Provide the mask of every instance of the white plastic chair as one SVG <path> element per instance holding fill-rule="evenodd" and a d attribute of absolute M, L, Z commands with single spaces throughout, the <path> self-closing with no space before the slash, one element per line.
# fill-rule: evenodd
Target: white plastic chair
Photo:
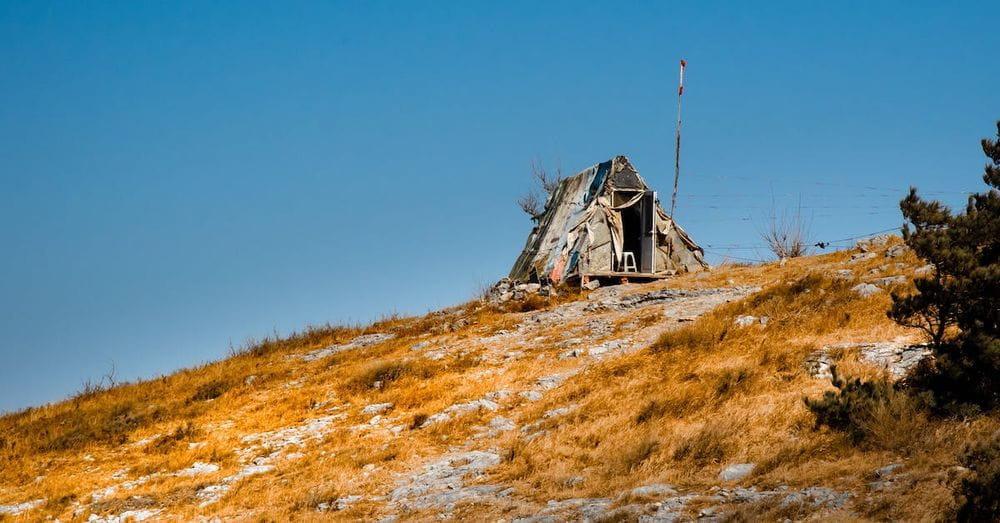
<path fill-rule="evenodd" d="M 637 267 L 634 255 L 632 252 L 623 252 L 622 265 L 622 272 L 637 272 Z"/>

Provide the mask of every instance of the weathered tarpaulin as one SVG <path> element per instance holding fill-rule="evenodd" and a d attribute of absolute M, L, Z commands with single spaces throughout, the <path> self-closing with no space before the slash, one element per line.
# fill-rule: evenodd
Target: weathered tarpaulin
<path fill-rule="evenodd" d="M 625 156 L 618 156 L 612 160 L 598 164 L 563 180 L 549 196 L 543 214 L 536 218 L 536 224 L 528 238 L 524 249 L 511 270 L 510 277 L 522 281 L 552 280 L 556 282 L 583 276 L 610 276 L 623 273 L 623 254 L 629 252 L 637 260 L 638 270 L 629 274 L 659 276 L 679 272 L 699 271 L 706 268 L 702 249 L 664 213 L 653 193 Z"/>

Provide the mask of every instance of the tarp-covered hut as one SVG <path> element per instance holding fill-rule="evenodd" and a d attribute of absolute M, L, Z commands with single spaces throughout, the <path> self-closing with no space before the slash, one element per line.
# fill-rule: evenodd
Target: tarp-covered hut
<path fill-rule="evenodd" d="M 708 267 L 703 258 L 703 251 L 680 227 L 673 223 L 660 206 L 655 192 L 651 190 L 625 156 L 619 156 L 562 180 L 549 196 L 543 213 L 535 218 L 536 223 L 510 273 L 510 278 L 524 282 L 545 280 L 555 282 L 577 279 L 628 277 L 638 278 L 659 278 L 682 272 L 700 271 Z"/>

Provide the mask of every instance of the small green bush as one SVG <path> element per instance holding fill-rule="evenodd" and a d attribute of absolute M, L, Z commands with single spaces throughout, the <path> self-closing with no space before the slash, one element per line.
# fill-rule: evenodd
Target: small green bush
<path fill-rule="evenodd" d="M 870 421 L 871 413 L 876 411 L 882 405 L 888 403 L 890 395 L 894 392 L 891 384 L 886 381 L 874 381 L 863 382 L 858 378 L 844 380 L 839 374 L 836 367 L 831 365 L 832 383 L 838 390 L 828 391 L 819 399 L 804 398 L 805 404 L 815 416 L 817 428 L 824 425 L 836 430 L 846 432 L 854 443 L 859 443 L 871 436 Z"/>

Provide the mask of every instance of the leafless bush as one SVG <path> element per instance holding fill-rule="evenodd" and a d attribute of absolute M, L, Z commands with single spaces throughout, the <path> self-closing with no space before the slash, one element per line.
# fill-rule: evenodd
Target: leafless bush
<path fill-rule="evenodd" d="M 551 175 L 534 159 L 531 164 L 532 178 L 535 184 L 526 194 L 517 200 L 518 207 L 533 219 L 537 219 L 544 211 L 544 205 L 548 198 L 555 190 L 563 178 L 562 176 L 561 167 L 557 167 L 555 175 Z"/>
<path fill-rule="evenodd" d="M 780 214 L 776 211 L 772 198 L 772 209 L 763 226 L 758 226 L 758 232 L 760 237 L 774 255 L 780 259 L 799 257 L 808 253 L 809 241 L 809 225 L 803 219 L 801 213 L 801 206 L 797 207 L 793 213 L 783 209 Z"/>

